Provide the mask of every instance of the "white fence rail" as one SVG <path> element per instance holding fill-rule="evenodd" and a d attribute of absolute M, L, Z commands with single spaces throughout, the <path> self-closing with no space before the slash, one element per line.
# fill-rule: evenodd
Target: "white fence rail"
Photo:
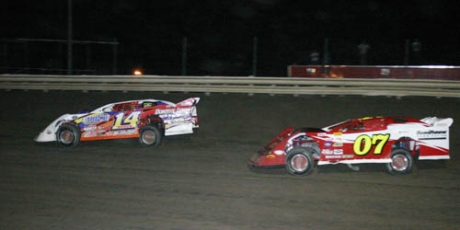
<path fill-rule="evenodd" d="M 442 97 L 460 97 L 460 81 L 434 80 L 408 79 L 362 79 L 304 78 L 272 77 L 207 77 L 185 76 L 155 76 L 151 75 L 139 76 L 127 76 L 111 75 L 107 76 L 65 75 L 0 75 L 0 89 L 11 90 L 41 90 L 45 91 L 54 90 L 105 91 L 148 91 L 171 92 L 233 93 L 262 94 L 324 95 L 356 95 L 379 96 L 419 96 Z"/>

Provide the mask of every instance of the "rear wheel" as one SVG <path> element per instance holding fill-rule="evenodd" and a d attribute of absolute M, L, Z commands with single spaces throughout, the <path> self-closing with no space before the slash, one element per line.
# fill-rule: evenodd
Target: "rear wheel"
<path fill-rule="evenodd" d="M 286 168 L 288 172 L 292 175 L 307 175 L 313 172 L 314 165 L 313 150 L 306 148 L 294 148 L 287 153 L 286 162 Z"/>
<path fill-rule="evenodd" d="M 59 128 L 56 134 L 56 139 L 59 144 L 64 147 L 74 147 L 78 145 L 80 141 L 80 138 L 81 134 L 79 128 L 73 125 L 69 124 L 64 124 L 59 127 Z"/>
<path fill-rule="evenodd" d="M 141 145 L 141 146 L 146 147 L 151 147 L 149 146 L 156 147 L 161 143 L 161 141 L 162 138 L 160 130 L 156 127 L 151 125 L 147 125 L 147 126 L 142 127 L 139 132 L 140 136 L 139 137 L 139 141 Z"/>
<path fill-rule="evenodd" d="M 411 172 L 413 165 L 414 161 L 412 156 L 408 150 L 401 148 L 397 148 L 392 151 L 391 156 L 391 162 L 386 164 L 386 168 L 387 172 L 393 175 L 398 175 L 407 174 Z"/>

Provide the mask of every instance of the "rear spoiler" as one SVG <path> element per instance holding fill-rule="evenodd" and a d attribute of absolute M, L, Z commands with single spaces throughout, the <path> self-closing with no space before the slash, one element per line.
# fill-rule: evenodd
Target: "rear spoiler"
<path fill-rule="evenodd" d="M 200 100 L 200 98 L 198 97 L 193 97 L 189 98 L 177 103 L 177 105 L 184 106 L 193 106 L 197 104 Z"/>
<path fill-rule="evenodd" d="M 431 126 L 435 126 L 440 127 L 438 126 L 445 127 L 450 127 L 453 123 L 453 119 L 451 118 L 443 118 L 431 117 L 427 117 L 420 120 L 425 123 L 426 123 Z"/>

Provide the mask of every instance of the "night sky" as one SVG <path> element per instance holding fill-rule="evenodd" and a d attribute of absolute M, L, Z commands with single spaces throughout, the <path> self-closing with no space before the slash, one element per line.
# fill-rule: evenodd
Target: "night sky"
<path fill-rule="evenodd" d="M 323 59 L 325 48 L 329 53 L 329 64 L 359 65 L 360 61 L 357 46 L 364 41 L 370 45 L 367 61 L 368 65 L 404 65 L 406 45 L 418 38 L 422 45 L 419 58 L 416 64 L 410 52 L 410 64 L 431 65 L 459 65 L 460 36 L 458 30 L 460 4 L 453 1 L 433 0 L 402 1 L 374 0 L 351 1 L 261 0 L 201 0 L 197 1 L 175 0 L 164 1 L 146 0 L 72 0 L 72 36 L 75 41 L 94 41 L 119 42 L 116 51 L 116 74 L 130 74 L 135 67 L 143 68 L 145 74 L 162 75 L 178 75 L 182 74 L 183 40 L 187 37 L 187 75 L 247 76 L 252 74 L 254 44 L 257 44 L 257 76 L 286 76 L 288 64 L 310 64 L 309 54 L 316 49 Z M 21 68 L 61 69 L 66 67 L 66 43 L 48 42 L 30 42 L 26 44 L 12 41 L 18 38 L 67 40 L 67 0 L 4 0 L 0 5 L 1 22 L 0 39 L 3 48 L 0 63 L 3 73 Z M 92 70 L 91 74 L 110 74 L 113 69 L 113 46 L 106 44 L 74 44 L 73 49 L 73 65 L 76 70 Z"/>

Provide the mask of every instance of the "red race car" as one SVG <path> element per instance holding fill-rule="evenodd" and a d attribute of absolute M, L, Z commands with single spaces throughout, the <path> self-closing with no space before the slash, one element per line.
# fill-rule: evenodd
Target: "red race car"
<path fill-rule="evenodd" d="M 449 128 L 453 122 L 452 118 L 427 117 L 420 120 L 406 117 L 377 116 L 348 120 L 322 128 L 298 128 L 288 127 L 274 138 L 262 149 L 249 160 L 249 167 L 269 167 L 284 166 L 291 175 L 308 175 L 316 165 L 345 164 L 355 170 L 360 170 L 356 164 L 367 163 L 384 163 L 389 174 L 406 174 L 410 172 L 415 160 L 449 160 Z"/>
<path fill-rule="evenodd" d="M 80 141 L 88 141 L 112 139 L 139 138 L 141 146 L 156 146 L 160 144 L 163 136 L 186 134 L 192 134 L 194 129 L 199 127 L 199 121 L 196 106 L 201 98 L 193 97 L 180 102 L 176 104 L 165 100 L 147 99 L 126 101 L 108 104 L 94 110 L 88 113 L 70 114 L 65 114 L 58 118 L 45 128 L 34 140 L 38 142 L 46 142 L 57 141 L 61 146 L 68 147 L 73 147 L 79 144 Z"/>

